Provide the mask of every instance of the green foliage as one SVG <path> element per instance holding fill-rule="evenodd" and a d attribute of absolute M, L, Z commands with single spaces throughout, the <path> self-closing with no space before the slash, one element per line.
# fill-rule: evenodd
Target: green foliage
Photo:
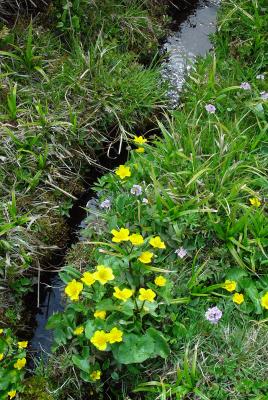
<path fill-rule="evenodd" d="M 25 372 L 24 368 L 26 361 L 26 354 L 25 347 L 27 347 L 27 342 L 18 342 L 16 337 L 15 337 L 10 329 L 5 329 L 1 328 L 0 331 L 0 399 L 5 400 L 9 397 L 10 398 L 15 397 L 16 393 L 17 392 L 21 391 L 23 387 L 22 385 Z M 11 393 L 14 391 L 15 393 Z"/>

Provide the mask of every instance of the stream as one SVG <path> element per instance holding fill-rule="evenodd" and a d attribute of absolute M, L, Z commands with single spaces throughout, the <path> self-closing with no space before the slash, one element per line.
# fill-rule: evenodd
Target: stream
<path fill-rule="evenodd" d="M 170 107 L 175 108 L 179 101 L 179 95 L 184 84 L 186 75 L 194 66 L 195 61 L 198 56 L 203 56 L 213 48 L 210 40 L 209 35 L 215 32 L 216 26 L 216 15 L 219 5 L 218 0 L 210 1 L 201 0 L 192 5 L 190 3 L 186 10 L 174 9 L 172 13 L 173 22 L 172 27 L 173 31 L 163 44 L 162 51 L 167 54 L 162 73 L 163 79 L 169 80 L 171 84 L 171 88 L 169 92 Z M 79 240 L 79 231 L 85 224 L 85 219 L 88 213 L 85 209 L 86 205 L 96 201 L 93 193 L 90 188 L 74 205 L 71 210 L 68 222 L 71 232 L 71 239 L 66 248 L 61 250 L 56 256 L 50 266 L 40 277 L 40 285 L 34 285 L 34 290 L 26 301 L 32 303 L 34 315 L 33 325 L 34 329 L 30 344 L 33 355 L 46 358 L 50 351 L 53 339 L 53 334 L 51 330 L 46 330 L 45 327 L 49 316 L 58 311 L 62 311 L 64 307 L 62 296 L 64 285 L 56 271 L 60 269 L 64 264 L 65 255 L 71 245 Z M 126 161 L 128 152 L 125 148 L 120 154 L 111 158 L 106 157 L 100 164 L 112 169 Z M 96 169 L 90 172 L 92 176 L 88 183 L 89 187 L 96 181 L 97 177 L 105 172 L 100 169 Z M 39 307 L 37 307 L 37 297 L 39 300 Z"/>

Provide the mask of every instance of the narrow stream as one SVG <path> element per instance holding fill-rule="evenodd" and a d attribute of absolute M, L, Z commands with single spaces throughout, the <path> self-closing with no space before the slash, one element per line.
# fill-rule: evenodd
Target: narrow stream
<path fill-rule="evenodd" d="M 174 12 L 174 21 L 173 25 L 174 33 L 168 37 L 163 47 L 163 51 L 168 53 L 167 59 L 163 66 L 163 78 L 170 80 L 172 87 L 169 94 L 171 107 L 175 107 L 178 103 L 179 99 L 179 94 L 183 86 L 187 72 L 194 67 L 194 63 L 197 56 L 205 55 L 212 47 L 209 37 L 211 33 L 215 32 L 216 20 L 216 15 L 219 3 L 216 0 L 210 1 L 201 0 L 180 13 L 179 9 Z M 49 353 L 53 339 L 51 331 L 46 330 L 45 326 L 50 315 L 63 309 L 62 296 L 63 284 L 56 272 L 47 272 L 41 275 L 39 293 L 40 304 L 35 313 L 34 332 L 31 341 L 31 350 L 37 355 Z M 72 237 L 69 246 L 79 240 L 79 231 L 84 225 L 85 218 L 87 213 L 83 208 L 95 197 L 90 188 L 74 206 L 71 211 L 70 221 L 70 225 L 72 232 Z M 127 151 L 125 148 L 119 156 L 108 160 L 109 164 L 108 168 L 113 169 L 118 165 L 125 162 L 127 158 Z M 64 250 L 58 257 L 58 261 L 51 266 L 51 270 L 60 269 L 64 264 Z M 92 177 L 89 181 L 89 186 L 104 172 L 100 170 L 91 171 Z M 34 292 L 31 296 L 29 301 L 36 301 L 37 291 L 37 285 Z M 174 30 L 177 23 L 177 31 Z"/>

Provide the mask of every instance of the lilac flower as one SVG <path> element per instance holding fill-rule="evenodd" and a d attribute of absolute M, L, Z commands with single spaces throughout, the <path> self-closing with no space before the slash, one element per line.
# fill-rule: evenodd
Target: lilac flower
<path fill-rule="evenodd" d="M 207 104 L 206 106 L 205 104 L 205 108 L 208 113 L 210 113 L 214 114 L 216 112 L 216 108 L 215 106 L 211 104 Z"/>
<path fill-rule="evenodd" d="M 111 201 L 109 199 L 105 199 L 107 200 L 102 201 L 100 205 L 100 208 L 107 209 L 109 209 L 111 206 Z"/>
<path fill-rule="evenodd" d="M 258 74 L 256 77 L 256 79 L 260 80 L 264 80 L 265 78 L 264 74 Z"/>
<path fill-rule="evenodd" d="M 210 322 L 213 324 L 217 324 L 220 319 L 221 319 L 222 315 L 222 311 L 216 306 L 215 307 L 209 308 L 208 309 L 205 314 L 205 318 Z"/>
<path fill-rule="evenodd" d="M 247 82 L 243 82 L 240 84 L 240 88 L 244 90 L 251 90 L 251 85 Z"/>
<path fill-rule="evenodd" d="M 142 194 L 142 187 L 139 185 L 133 185 L 131 189 L 131 194 L 132 194 L 136 196 L 138 196 Z"/>
<path fill-rule="evenodd" d="M 176 253 L 178 257 L 182 259 L 187 255 L 187 250 L 182 247 L 178 248 L 180 249 L 175 250 L 175 255 Z"/>
<path fill-rule="evenodd" d="M 260 93 L 260 97 L 264 100 L 268 100 L 268 92 L 263 91 L 261 92 Z"/>
<path fill-rule="evenodd" d="M 142 201 L 143 204 L 148 204 L 149 202 L 147 198 L 143 198 Z"/>

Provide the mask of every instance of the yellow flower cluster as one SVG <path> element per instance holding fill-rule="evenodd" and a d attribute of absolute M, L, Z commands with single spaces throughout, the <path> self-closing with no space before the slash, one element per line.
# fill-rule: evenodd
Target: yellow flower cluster
<path fill-rule="evenodd" d="M 100 370 L 96 370 L 94 371 L 90 374 L 90 378 L 94 381 L 99 380 L 101 377 L 101 372 Z"/>
<path fill-rule="evenodd" d="M 134 291 L 130 289 L 126 288 L 125 288 L 121 290 L 117 287 L 114 287 L 114 291 L 113 296 L 118 299 L 123 301 L 124 302 L 125 302 L 133 295 Z"/>
<path fill-rule="evenodd" d="M 138 147 L 136 150 L 137 153 L 144 153 L 145 150 L 143 146 L 144 146 L 145 143 L 147 143 L 147 139 L 146 139 L 141 136 L 134 136 L 134 141 L 135 145 L 139 146 Z"/>
<path fill-rule="evenodd" d="M 104 285 L 109 281 L 113 280 L 116 277 L 114 277 L 112 269 L 103 265 L 97 265 L 95 273 L 85 272 L 84 273 L 81 279 L 82 283 L 74 279 L 70 282 L 69 282 L 65 288 L 65 292 L 68 297 L 73 301 L 77 301 L 79 300 L 79 296 L 83 289 L 83 282 L 86 286 L 90 286 L 97 281 Z"/>
<path fill-rule="evenodd" d="M 261 201 L 256 197 L 252 197 L 254 198 L 250 198 L 249 201 L 252 206 L 257 208 L 261 206 Z"/>
<path fill-rule="evenodd" d="M 26 358 L 20 358 L 22 359 L 18 359 L 14 365 L 14 368 L 20 370 L 25 367 L 26 363 Z"/>
<path fill-rule="evenodd" d="M 98 349 L 102 351 L 106 350 L 108 344 L 113 344 L 117 342 L 122 342 L 123 338 L 123 332 L 116 327 L 114 327 L 110 332 L 106 332 L 103 330 L 96 330 L 94 334 L 90 340 L 93 345 Z"/>
<path fill-rule="evenodd" d="M 17 390 L 12 390 L 8 392 L 8 395 L 10 399 L 14 398 L 15 397 L 17 392 L 15 391 Z"/>
<path fill-rule="evenodd" d="M 267 292 L 262 296 L 261 301 L 261 303 L 262 307 L 266 309 L 267 311 L 268 309 L 268 292 Z"/>

